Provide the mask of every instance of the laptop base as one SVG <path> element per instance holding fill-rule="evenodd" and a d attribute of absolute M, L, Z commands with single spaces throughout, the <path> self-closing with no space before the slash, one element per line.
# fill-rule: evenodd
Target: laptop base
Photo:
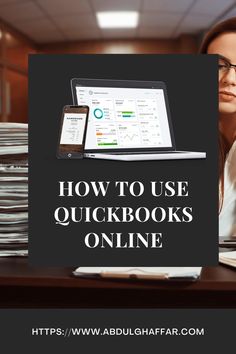
<path fill-rule="evenodd" d="M 102 159 L 108 160 L 127 161 L 138 161 L 159 160 L 166 160 L 187 159 L 205 159 L 206 157 L 206 153 L 204 152 L 198 152 L 178 151 L 174 151 L 172 152 L 150 153 L 135 153 L 130 154 L 128 153 L 124 154 L 120 154 L 98 153 L 85 153 L 84 156 L 85 158 Z"/>

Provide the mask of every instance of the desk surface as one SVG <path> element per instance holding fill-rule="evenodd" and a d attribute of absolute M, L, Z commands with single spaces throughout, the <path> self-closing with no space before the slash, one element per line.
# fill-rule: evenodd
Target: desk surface
<path fill-rule="evenodd" d="M 28 265 L 27 259 L 19 258 L 0 258 L 0 307 L 52 307 L 67 308 L 74 307 L 78 308 L 89 307 L 98 308 L 115 307 L 133 308 L 188 307 L 204 307 L 208 308 L 216 307 L 221 308 L 232 307 L 236 308 L 236 270 L 224 266 L 212 267 L 205 267 L 202 272 L 201 277 L 198 281 L 193 282 L 181 281 L 153 281 L 121 280 L 95 279 L 85 279 L 77 278 L 72 275 L 72 268 L 35 268 Z"/>

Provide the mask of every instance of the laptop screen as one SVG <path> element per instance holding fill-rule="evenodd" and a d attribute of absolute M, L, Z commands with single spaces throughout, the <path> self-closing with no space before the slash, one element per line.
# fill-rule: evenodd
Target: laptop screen
<path fill-rule="evenodd" d="M 152 88 L 95 87 L 76 86 L 76 96 L 78 105 L 88 105 L 90 110 L 86 139 L 85 150 L 123 149 L 148 148 L 172 148 L 172 143 L 164 93 L 164 89 Z"/>

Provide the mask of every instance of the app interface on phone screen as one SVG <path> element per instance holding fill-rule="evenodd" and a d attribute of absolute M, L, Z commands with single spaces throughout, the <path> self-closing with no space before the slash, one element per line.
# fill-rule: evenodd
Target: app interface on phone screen
<path fill-rule="evenodd" d="M 60 144 L 67 145 L 80 145 L 83 143 L 83 139 L 86 120 L 86 113 L 65 113 L 64 116 L 63 124 L 62 128 Z"/>

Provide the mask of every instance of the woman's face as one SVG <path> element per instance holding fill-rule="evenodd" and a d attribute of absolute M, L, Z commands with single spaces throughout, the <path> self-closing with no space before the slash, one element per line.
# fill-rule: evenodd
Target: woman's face
<path fill-rule="evenodd" d="M 225 114 L 236 114 L 236 67 L 230 67 L 229 64 L 233 64 L 236 65 L 236 33 L 232 32 L 228 32 L 220 35 L 211 42 L 208 48 L 208 54 L 219 54 L 219 109 L 220 113 Z"/>

